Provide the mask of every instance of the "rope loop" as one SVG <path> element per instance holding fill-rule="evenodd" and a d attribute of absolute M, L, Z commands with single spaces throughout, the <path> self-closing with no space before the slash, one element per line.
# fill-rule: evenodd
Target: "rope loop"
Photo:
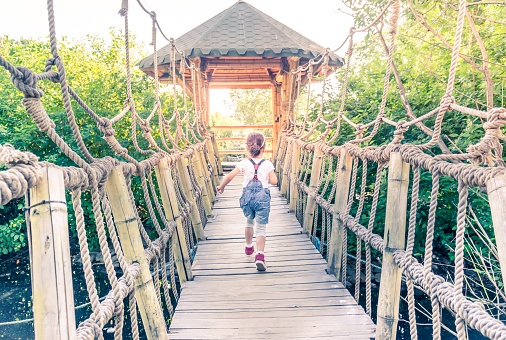
<path fill-rule="evenodd" d="M 37 75 L 33 71 L 28 68 L 24 67 L 15 67 L 20 73 L 11 73 L 11 80 L 15 87 L 20 91 L 28 98 L 40 98 L 45 94 L 42 90 L 37 88 Z"/>

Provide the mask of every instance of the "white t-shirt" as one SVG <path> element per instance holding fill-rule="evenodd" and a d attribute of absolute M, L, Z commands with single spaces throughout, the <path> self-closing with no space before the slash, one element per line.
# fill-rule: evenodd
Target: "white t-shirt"
<path fill-rule="evenodd" d="M 275 169 L 271 161 L 267 160 L 263 160 L 265 161 L 260 165 L 258 169 L 257 176 L 259 180 L 264 188 L 268 188 L 269 173 Z M 244 173 L 243 187 L 246 187 L 249 181 L 253 179 L 255 171 L 253 165 L 249 159 L 244 159 L 236 165 L 239 170 Z M 261 160 L 261 158 L 251 158 L 257 165 Z"/>

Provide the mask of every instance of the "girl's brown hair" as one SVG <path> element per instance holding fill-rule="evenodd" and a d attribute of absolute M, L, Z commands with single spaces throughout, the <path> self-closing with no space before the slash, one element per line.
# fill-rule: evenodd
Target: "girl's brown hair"
<path fill-rule="evenodd" d="M 246 143 L 247 149 L 251 156 L 254 157 L 258 156 L 265 147 L 265 139 L 264 135 L 260 132 L 252 132 L 247 136 Z"/>

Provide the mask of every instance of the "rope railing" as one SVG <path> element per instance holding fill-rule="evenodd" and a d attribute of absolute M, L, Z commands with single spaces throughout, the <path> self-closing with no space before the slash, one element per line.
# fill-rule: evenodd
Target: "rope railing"
<path fill-rule="evenodd" d="M 170 316 L 174 313 L 173 300 L 178 301 L 180 291 L 177 283 L 192 279 L 191 262 L 198 241 L 205 239 L 204 227 L 211 213 L 220 163 L 212 136 L 201 123 L 202 112 L 196 112 L 192 123 L 184 90 L 184 118 L 180 117 L 175 83 L 173 94 L 175 108 L 170 119 L 165 118 L 160 100 L 157 66 L 155 62 L 155 98 L 153 110 L 147 118 L 141 117 L 136 111 L 132 94 L 128 18 L 128 1 L 124 0 L 120 12 L 125 21 L 126 83 L 127 95 L 124 109 L 112 119 L 100 116 L 82 100 L 67 82 L 64 62 L 58 53 L 53 2 L 48 0 L 48 14 L 52 57 L 47 61 L 44 73 L 38 74 L 24 67 L 16 67 L 0 56 L 0 65 L 10 72 L 14 84 L 25 96 L 22 103 L 37 125 L 77 167 L 63 167 L 46 162 L 39 162 L 37 157 L 31 153 L 18 151 L 8 144 L 0 145 L 0 164 L 5 164 L 9 169 L 0 172 L 0 204 L 4 205 L 13 199 L 26 196 L 28 232 L 33 234 L 30 242 L 34 291 L 34 322 L 37 335 L 54 338 L 63 333 L 69 338 L 84 339 L 102 339 L 104 325 L 114 319 L 114 339 L 122 339 L 125 308 L 124 301 L 127 296 L 133 340 L 139 338 L 137 315 L 139 308 L 145 332 L 152 338 L 165 338 L 167 334 L 167 322 L 163 316 L 163 305 L 167 308 Z M 67 221 L 67 211 L 57 205 L 65 202 L 65 191 L 71 194 L 85 280 L 92 312 L 87 319 L 76 326 L 72 300 L 59 295 L 72 296 L 72 271 L 70 267 Z M 59 84 L 69 124 L 79 149 L 78 153 L 55 131 L 55 124 L 45 110 L 40 100 L 44 94 L 36 85 L 45 78 Z M 104 298 L 99 299 L 91 260 L 85 220 L 82 199 L 84 192 L 91 192 L 94 221 L 111 291 Z M 71 103 L 71 97 L 95 121 L 106 142 L 118 159 L 91 154 L 81 135 Z M 116 138 L 113 124 L 127 117 L 131 113 L 131 134 L 134 150 L 144 158 L 138 161 Z M 48 261 L 41 252 L 40 241 L 52 243 L 56 261 Z M 157 113 L 159 117 L 161 147 L 151 133 L 150 120 Z M 147 213 L 157 236 L 153 240 L 140 215 L 141 210 Z M 153 42 L 156 61 L 156 34 L 159 27 L 155 13 L 149 13 L 153 19 Z M 150 147 L 142 150 L 137 138 L 137 123 L 141 129 L 141 134 Z M 54 280 L 45 280 L 52 273 L 68 283 L 64 291 Z M 135 197 L 132 189 L 134 181 L 140 183 L 142 198 Z M 111 248 L 116 255 L 122 275 L 118 276 L 111 255 Z M 194 83 L 193 93 L 202 100 L 202 89 Z M 49 229 L 49 238 L 35 236 Z M 192 63 L 189 67 L 192 73 L 201 71 Z M 172 66 L 172 77 L 176 79 L 176 70 Z M 176 48 L 171 59 L 174 66 Z M 55 293 L 55 302 L 48 297 Z M 175 121 L 175 132 L 170 126 Z M 59 71 L 51 70 L 54 64 Z M 190 130 L 193 140 L 188 139 Z"/>
<path fill-rule="evenodd" d="M 343 74 L 339 108 L 330 116 L 334 119 L 324 119 L 319 112 L 311 123 L 308 119 L 309 105 L 302 116 L 302 121 L 297 121 L 298 107 L 295 115 L 288 120 L 281 134 L 274 160 L 281 193 L 289 199 L 291 212 L 295 213 L 305 232 L 326 259 L 328 272 L 334 275 L 344 284 L 354 288 L 355 299 L 359 301 L 361 291 L 365 291 L 365 308 L 368 315 L 377 314 L 377 339 L 391 339 L 396 337 L 401 291 L 401 278 L 405 278 L 410 334 L 412 339 L 417 339 L 417 317 L 415 288 L 422 291 L 430 301 L 431 309 L 430 314 L 434 339 L 441 339 L 442 318 L 441 307 L 449 310 L 455 318 L 456 337 L 466 340 L 469 327 L 492 339 L 506 338 L 506 324 L 465 289 L 465 240 L 469 207 L 468 190 L 487 190 L 499 263 L 504 278 L 506 274 L 506 250 L 503 246 L 504 232 L 503 208 L 506 191 L 504 187 L 506 172 L 504 166 L 501 128 L 506 122 L 506 109 L 501 107 L 481 111 L 458 104 L 452 96 L 467 3 L 461 0 L 459 4 L 454 42 L 446 90 L 437 108 L 419 117 L 398 121 L 388 118 L 385 113 L 390 74 L 397 72 L 393 60 L 400 1 L 389 1 L 379 15 L 385 16 L 390 6 L 390 45 L 385 48 L 387 63 L 382 100 L 375 119 L 361 124 L 346 116 L 343 111 L 349 70 L 349 61 L 352 56 L 354 29 L 350 30 L 347 58 L 348 65 Z M 455 259 L 454 272 L 444 277 L 432 266 L 436 242 L 438 213 L 448 207 L 438 207 L 441 178 L 452 181 L 457 185 L 457 198 L 453 255 Z M 483 119 L 484 135 L 479 142 L 469 147 L 465 153 L 451 154 L 448 149 L 441 148 L 442 154 L 435 155 L 429 151 L 440 139 L 444 115 L 453 110 Z M 395 127 L 391 141 L 383 146 L 361 146 L 362 142 L 370 141 L 382 124 L 387 124 Z M 413 126 L 429 130 L 430 140 L 424 144 L 402 143 L 404 134 Z M 301 92 L 301 72 L 311 73 L 311 63 L 293 71 L 292 91 Z M 356 132 L 356 138 L 336 144 L 337 137 L 344 138 L 339 129 L 342 122 L 349 124 Z M 414 255 L 415 235 L 426 233 L 423 257 Z M 373 255 L 382 264 L 381 280 L 376 280 L 372 272 Z M 421 207 L 419 203 L 421 194 L 429 195 L 428 216 L 420 215 Z M 420 180 L 429 176 L 433 179 L 430 192 L 421 193 Z M 348 242 L 353 242 L 355 263 L 350 275 Z M 378 304 L 373 304 L 372 279 L 379 283 Z M 436 117 L 431 130 L 424 125 L 432 117 Z M 408 98 L 402 98 L 403 106 L 409 111 Z M 365 288 L 361 288 L 362 280 L 365 271 Z M 366 137 L 362 134 L 367 129 L 372 129 Z M 366 29 L 374 27 L 377 17 Z M 419 230 L 422 224 L 427 224 L 426 230 Z M 403 84 L 396 78 L 400 90 Z M 408 211 L 408 192 L 411 198 Z M 310 94 L 309 83 L 305 91 Z"/>

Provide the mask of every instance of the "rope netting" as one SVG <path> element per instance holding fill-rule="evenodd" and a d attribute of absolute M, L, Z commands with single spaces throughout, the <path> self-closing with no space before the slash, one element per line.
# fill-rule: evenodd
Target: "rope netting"
<path fill-rule="evenodd" d="M 194 103 L 195 112 L 191 115 L 185 87 L 182 93 L 184 106 L 178 109 L 178 93 L 176 87 L 176 56 L 180 57 L 183 76 L 185 67 L 191 70 L 192 78 L 201 71 L 178 50 L 172 40 L 171 75 L 174 81 L 173 86 L 174 110 L 168 120 L 162 111 L 158 74 L 158 64 L 154 62 L 155 96 L 154 108 L 148 117 L 144 118 L 137 112 L 132 90 L 128 17 L 128 0 L 123 0 L 120 12 L 125 24 L 126 82 L 125 108 L 113 118 L 100 116 L 73 90 L 67 80 L 64 61 L 58 53 L 53 0 L 47 0 L 50 34 L 51 54 L 42 73 L 36 73 L 26 67 L 12 65 L 0 55 L 0 65 L 10 72 L 13 84 L 25 95 L 21 103 L 39 127 L 77 167 L 64 167 L 41 161 L 32 153 L 18 151 L 8 144 L 0 145 L 0 163 L 9 169 L 0 172 L 0 205 L 5 205 L 12 200 L 23 196 L 39 182 L 42 167 L 56 167 L 63 170 L 65 189 L 71 194 L 77 229 L 81 259 L 92 312 L 77 328 L 77 339 L 103 339 L 103 327 L 110 321 L 114 321 L 114 339 L 122 339 L 125 307 L 127 297 L 133 339 L 139 339 L 135 290 L 135 281 L 140 275 L 140 263 L 127 263 L 118 233 L 106 187 L 106 183 L 115 168 L 120 167 L 125 177 L 130 201 L 141 236 L 159 305 L 165 305 L 171 317 L 174 312 L 173 302 L 179 299 L 173 242 L 179 220 L 184 232 L 184 245 L 188 254 L 194 254 L 199 237 L 195 230 L 196 223 L 205 226 L 208 215 L 204 209 L 204 188 L 214 191 L 213 178 L 218 169 L 219 158 L 207 157 L 211 151 L 216 156 L 216 151 L 211 149 L 213 136 L 201 122 L 206 106 L 200 104 L 204 97 L 203 90 L 199 81 L 193 81 L 193 93 L 198 103 Z M 45 93 L 37 87 L 37 81 L 48 80 L 59 84 L 68 122 L 74 138 L 72 142 L 64 140 L 55 130 L 56 125 L 40 102 Z M 94 120 L 108 145 L 114 152 L 117 158 L 92 155 L 82 138 L 72 105 L 72 99 Z M 111 289 L 104 298 L 99 297 L 90 255 L 89 242 L 86 229 L 86 223 L 94 223 L 108 279 Z M 171 170 L 170 175 L 175 194 L 171 212 L 160 203 L 160 179 L 153 172 L 161 160 L 166 160 Z M 113 125 L 129 115 L 131 120 L 131 139 L 136 152 L 142 156 L 140 160 L 133 157 L 126 147 L 116 139 Z M 91 194 L 94 221 L 85 221 L 82 198 L 85 191 Z M 154 60 L 157 60 L 156 35 L 159 27 L 155 12 L 149 12 L 153 22 L 153 38 Z M 149 121 L 158 114 L 160 144 L 155 141 Z M 153 226 L 156 236 L 149 232 L 140 215 L 141 210 L 146 211 Z M 132 183 L 135 176 L 141 185 L 141 197 L 135 197 Z M 203 182 L 199 182 L 194 163 L 195 158 L 201 161 Z M 149 149 L 142 149 L 138 142 L 138 127 L 149 145 Z M 116 253 L 120 271 L 116 271 L 111 253 Z M 78 147 L 78 152 L 70 146 L 74 141 Z M 171 127 L 175 121 L 175 130 Z"/>
<path fill-rule="evenodd" d="M 433 339 L 441 339 L 441 327 L 451 332 L 442 322 L 442 307 L 455 317 L 455 337 L 467 340 L 469 327 L 492 339 L 506 339 L 506 324 L 480 301 L 465 291 L 465 242 L 468 213 L 471 209 L 468 200 L 468 190 L 484 190 L 491 179 L 506 175 L 504 166 L 501 140 L 505 139 L 500 129 L 506 122 L 506 108 L 488 106 L 487 112 L 459 105 L 453 96 L 458 60 L 468 5 L 465 0 L 459 2 L 454 43 L 451 47 L 451 60 L 445 92 L 437 108 L 418 117 L 414 116 L 404 93 L 400 91 L 403 105 L 410 120 L 395 121 L 387 117 L 387 97 L 394 66 L 395 43 L 400 17 L 401 4 L 399 0 L 391 0 L 368 26 L 360 30 L 352 28 L 346 40 L 349 44 L 341 88 L 340 103 L 329 121 L 324 119 L 323 104 L 313 110 L 317 116 L 309 122 L 311 85 L 309 80 L 304 93 L 301 74 L 307 75 L 311 79 L 315 66 L 323 69 L 322 74 L 326 75 L 328 53 L 299 67 L 291 72 L 291 90 L 296 96 L 280 137 L 274 160 L 282 194 L 286 194 L 297 218 L 319 251 L 329 260 L 329 244 L 338 231 L 343 246 L 338 249 L 341 273 L 334 273 L 346 285 L 351 280 L 356 301 L 360 299 L 361 285 L 365 283 L 365 308 L 368 315 L 373 315 L 372 288 L 373 270 L 384 251 L 392 251 L 395 263 L 401 270 L 406 289 L 410 334 L 412 339 L 417 339 L 417 314 L 415 288 L 429 297 L 431 309 L 423 313 L 432 319 Z M 354 44 L 353 39 L 355 33 L 368 30 L 389 14 L 389 41 L 385 43 L 386 63 L 383 91 L 376 118 L 370 122 L 358 123 L 344 113 L 347 87 Z M 408 230 L 403 249 L 386 249 L 386 242 L 380 234 L 386 221 L 377 219 L 382 209 L 386 209 L 383 182 L 393 153 L 399 153 L 403 161 L 410 165 L 410 205 L 407 221 Z M 438 207 L 440 178 L 450 179 L 458 184 L 453 256 L 454 260 L 453 272 L 444 278 L 433 266 L 437 214 L 448 207 Z M 453 110 L 482 119 L 484 134 L 479 142 L 469 147 L 465 153 L 452 154 L 446 146 L 441 146 L 441 133 L 445 115 Z M 393 137 L 387 145 L 373 146 L 370 142 L 383 124 L 394 126 Z M 405 133 L 413 126 L 417 126 L 431 138 L 424 144 L 402 143 Z M 355 131 L 355 138 L 339 143 L 341 124 L 349 124 Z M 415 235 L 426 232 L 423 256 L 414 256 Z M 420 192 L 421 174 L 432 177 L 431 191 L 427 193 Z M 420 215 L 420 198 L 422 194 L 429 195 L 428 216 Z M 346 203 L 339 208 L 340 192 L 347 190 Z M 349 239 L 356 243 L 353 256 L 348 250 Z M 305 93 L 305 108 L 300 109 L 299 96 Z M 436 145 L 440 146 L 441 154 L 435 155 L 429 150 Z M 321 96 L 322 103 L 326 92 L 326 83 L 324 77 Z M 435 118 L 432 130 L 425 127 L 431 117 Z M 420 228 L 420 219 L 426 219 L 426 231 Z M 354 259 L 355 268 L 350 271 L 349 257 Z M 399 91 L 403 84 L 396 76 Z M 340 176 L 349 180 L 340 183 Z M 339 223 L 345 227 L 341 229 L 335 226 Z"/>

